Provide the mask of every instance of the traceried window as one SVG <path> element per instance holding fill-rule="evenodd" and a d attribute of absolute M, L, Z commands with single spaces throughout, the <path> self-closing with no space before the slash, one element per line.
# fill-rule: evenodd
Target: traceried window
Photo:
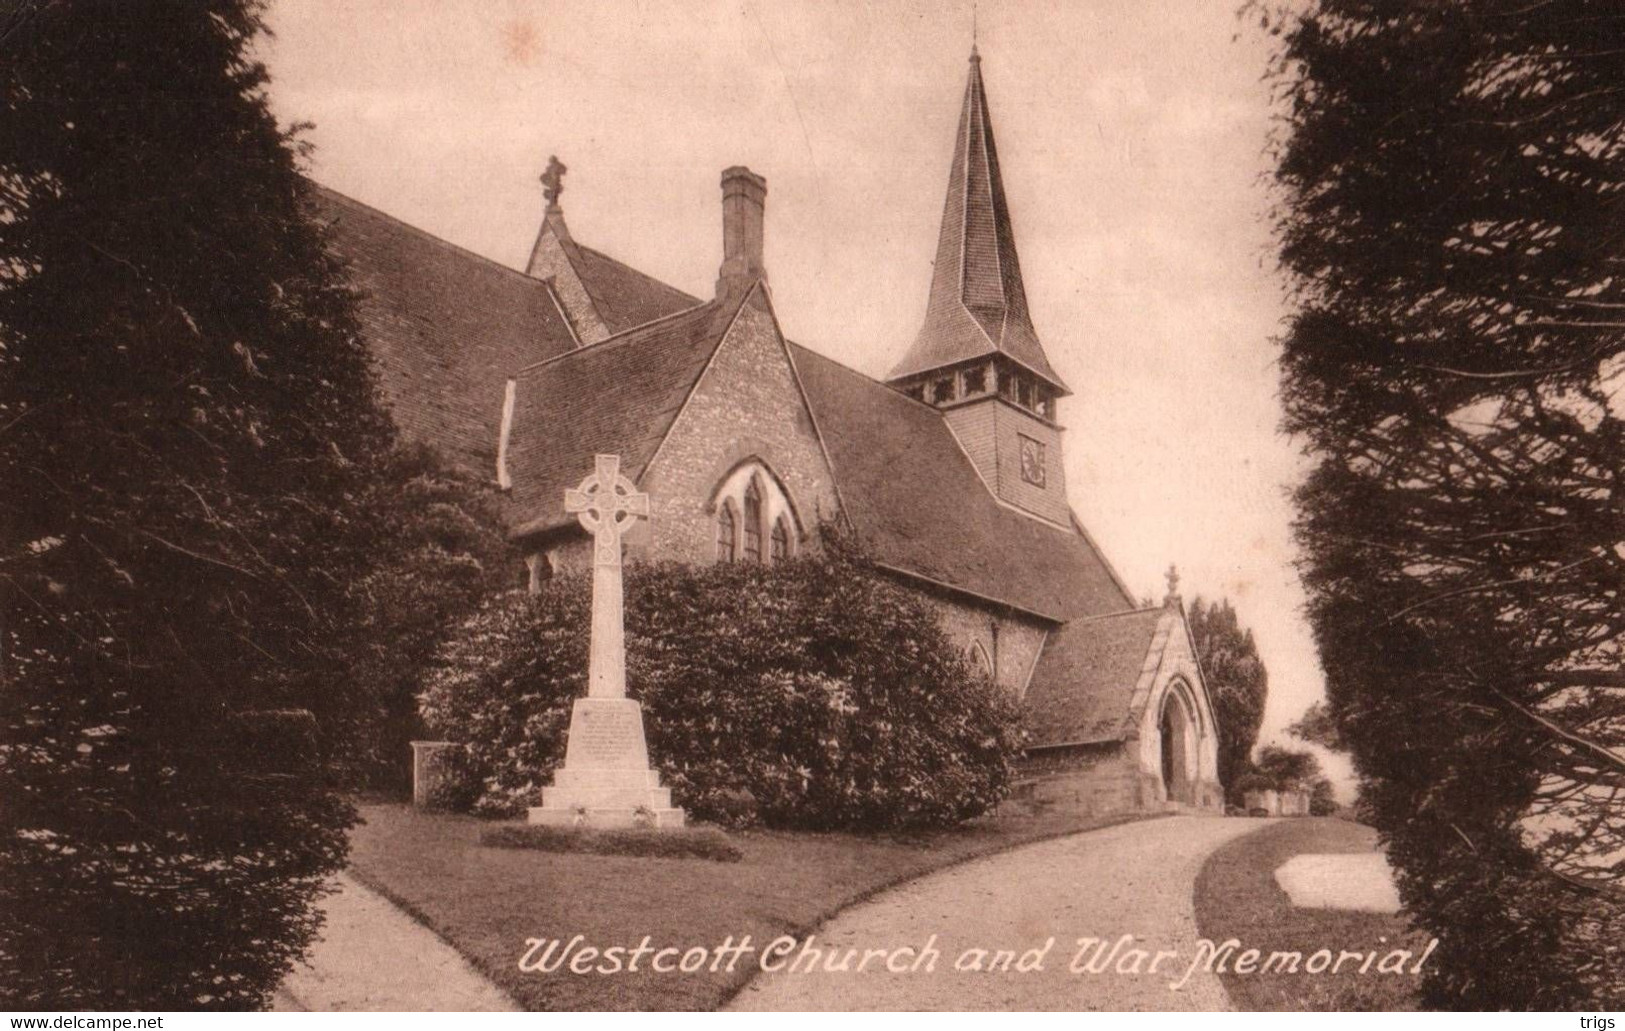
<path fill-rule="evenodd" d="M 747 488 L 744 496 L 743 513 L 743 543 L 742 556 L 744 561 L 758 563 L 762 562 L 762 498 L 757 484 L 753 481 Z"/>
<path fill-rule="evenodd" d="M 967 395 L 982 393 L 986 388 L 986 366 L 977 366 L 964 370 L 963 374 L 964 380 L 964 390 Z"/>
<path fill-rule="evenodd" d="M 789 558 L 789 535 L 785 522 L 782 518 L 775 521 L 773 527 L 770 539 L 770 554 L 773 562 L 777 563 Z"/>
<path fill-rule="evenodd" d="M 724 475 L 712 493 L 711 512 L 716 521 L 716 560 L 768 564 L 790 558 L 798 545 L 799 523 L 794 505 L 782 481 L 764 461 L 753 457 L 740 462 Z"/>
<path fill-rule="evenodd" d="M 935 381 L 932 390 L 932 398 L 935 403 L 945 403 L 953 400 L 954 394 L 954 382 L 951 376 Z"/>
<path fill-rule="evenodd" d="M 717 524 L 716 549 L 716 557 L 719 562 L 730 562 L 734 560 L 737 534 L 735 517 L 731 507 L 726 504 L 719 506 Z"/>

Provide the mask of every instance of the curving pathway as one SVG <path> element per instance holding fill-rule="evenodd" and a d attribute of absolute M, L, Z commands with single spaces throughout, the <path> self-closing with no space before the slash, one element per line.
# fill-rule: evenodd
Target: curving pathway
<path fill-rule="evenodd" d="M 858 949 L 847 972 L 783 972 L 759 975 L 728 1007 L 749 1010 L 1229 1010 L 1231 1003 L 1217 976 L 1200 970 L 1175 990 L 1196 954 L 1199 937 L 1193 903 L 1194 882 L 1205 858 L 1221 844 L 1267 825 L 1263 820 L 1184 816 L 1126 824 L 1025 847 L 943 871 L 909 883 L 841 913 L 815 933 L 811 948 Z M 1041 971 L 954 972 L 953 962 L 967 949 L 1014 950 L 1017 956 L 1055 937 Z M 1108 964 L 1135 966 L 1132 949 L 1144 950 L 1140 973 L 1070 973 L 1077 939 L 1090 937 L 1115 942 L 1125 934 L 1133 936 Z M 934 933 L 941 956 L 934 972 L 889 973 L 878 955 L 858 973 L 864 949 L 920 948 Z M 1153 974 L 1147 970 L 1159 949 L 1175 952 Z"/>
<path fill-rule="evenodd" d="M 325 925 L 305 964 L 294 969 L 277 992 L 271 1008 L 276 1011 L 517 1011 L 514 1002 L 437 936 L 383 898 L 342 873 L 336 879 L 339 890 L 322 901 Z"/>

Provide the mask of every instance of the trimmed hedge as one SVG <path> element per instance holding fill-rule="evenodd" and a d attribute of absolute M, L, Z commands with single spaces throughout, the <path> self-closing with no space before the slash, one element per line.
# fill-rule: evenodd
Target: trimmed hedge
<path fill-rule="evenodd" d="M 627 828 L 623 829 L 579 829 L 520 824 L 504 824 L 482 830 L 480 844 L 489 847 L 516 848 L 555 852 L 570 852 L 625 856 L 667 858 L 694 858 L 725 862 L 739 862 L 744 854 L 720 829 L 712 827 L 672 829 Z"/>
<path fill-rule="evenodd" d="M 651 756 L 675 799 L 692 817 L 729 826 L 767 825 L 813 829 L 943 826 L 987 813 L 1007 794 L 1022 739 L 1017 701 L 972 669 L 921 600 L 833 546 L 825 554 L 766 567 L 740 564 L 695 567 L 666 563 L 627 568 L 626 628 L 628 692 L 643 703 Z M 517 591 L 491 600 L 442 651 L 422 699 L 425 720 L 447 738 L 464 742 L 483 789 L 474 811 L 509 816 L 532 804 L 562 759 L 572 703 L 586 691 L 591 582 L 584 576 L 555 577 L 535 598 Z"/>

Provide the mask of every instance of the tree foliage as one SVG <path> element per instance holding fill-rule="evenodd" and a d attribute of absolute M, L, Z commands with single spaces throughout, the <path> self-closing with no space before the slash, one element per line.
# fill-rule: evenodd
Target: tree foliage
<path fill-rule="evenodd" d="M 1305 750 L 1290 749 L 1274 745 L 1268 745 L 1261 749 L 1252 770 L 1266 779 L 1275 790 L 1309 790 L 1316 781 L 1322 779 L 1322 771 L 1318 760 L 1314 754 Z"/>
<path fill-rule="evenodd" d="M 331 757 L 344 729 L 365 718 L 345 685 L 347 636 L 359 617 L 349 585 L 366 575 L 373 530 L 358 504 L 392 439 L 337 265 L 304 217 L 295 136 L 279 129 L 264 100 L 266 74 L 248 50 L 263 24 L 252 0 L 214 0 L 153 6 L 89 0 L 27 5 L 10 23 L 0 73 L 0 577 L 4 587 L 0 773 L 0 1008 L 242 1008 L 260 1005 L 318 927 L 313 903 L 343 859 L 352 811 L 333 786 Z"/>
<path fill-rule="evenodd" d="M 628 692 L 643 703 L 651 757 L 677 803 L 697 819 L 817 829 L 911 827 L 951 824 L 988 811 L 1007 793 L 1021 740 L 1020 710 L 1011 695 L 974 671 L 920 600 L 838 551 L 775 565 L 728 564 L 698 568 L 668 563 L 627 568 L 626 633 Z M 451 739 L 466 744 L 483 787 L 482 810 L 507 813 L 534 803 L 563 756 L 572 702 L 586 693 L 591 583 L 582 575 L 551 579 L 536 598 L 517 591 L 493 600 L 448 645 L 423 700 L 426 719 Z"/>
<path fill-rule="evenodd" d="M 1243 630 L 1228 599 L 1206 603 L 1199 597 L 1192 602 L 1187 617 L 1215 713 L 1219 742 L 1217 765 L 1219 777 L 1232 801 L 1239 803 L 1239 782 L 1249 768 L 1251 753 L 1262 724 L 1269 680 L 1250 630 Z"/>
<path fill-rule="evenodd" d="M 1347 751 L 1347 746 L 1342 737 L 1337 723 L 1324 701 L 1316 701 L 1310 705 L 1299 719 L 1287 727 L 1287 732 L 1297 738 L 1333 751 Z"/>
<path fill-rule="evenodd" d="M 1286 427 L 1306 443 L 1316 465 L 1297 498 L 1309 611 L 1327 674 L 1329 709 L 1362 777 L 1362 805 L 1385 838 L 1408 910 L 1441 940 L 1425 986 L 1431 1005 L 1463 1008 L 1609 1008 L 1625 1000 L 1625 906 L 1619 888 L 1625 837 L 1625 684 L 1620 652 L 1625 574 L 1625 449 L 1619 392 L 1625 347 L 1625 278 L 1621 278 L 1625 187 L 1625 10 L 1602 0 L 1452 0 L 1423 4 L 1376 0 L 1322 0 L 1266 20 L 1280 36 L 1278 82 L 1285 119 L 1278 162 L 1280 255 L 1294 282 L 1294 309 L 1283 346 Z"/>
<path fill-rule="evenodd" d="M 388 454 L 362 498 L 375 541 L 384 544 L 375 566 L 346 586 L 358 614 L 346 647 L 348 689 L 355 695 L 354 718 L 333 732 L 344 743 L 340 755 L 349 782 L 398 791 L 410 786 L 410 741 L 423 735 L 417 697 L 439 648 L 492 596 L 513 587 L 523 567 L 505 537 L 497 493 L 491 483 L 445 462 L 426 446 L 403 446 Z"/>

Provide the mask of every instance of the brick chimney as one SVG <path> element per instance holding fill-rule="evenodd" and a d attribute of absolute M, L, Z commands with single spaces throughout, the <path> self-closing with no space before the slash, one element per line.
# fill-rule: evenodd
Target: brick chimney
<path fill-rule="evenodd" d="M 724 257 L 717 280 L 716 291 L 718 297 L 740 292 L 766 276 L 763 260 L 763 241 L 766 180 L 743 166 L 733 166 L 722 172 Z"/>

